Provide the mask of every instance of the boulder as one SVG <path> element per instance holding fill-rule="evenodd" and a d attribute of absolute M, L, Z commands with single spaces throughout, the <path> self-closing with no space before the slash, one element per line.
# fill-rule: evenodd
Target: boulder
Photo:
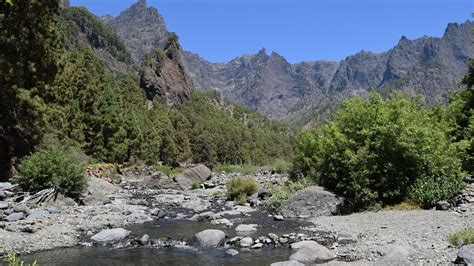
<path fill-rule="evenodd" d="M 104 180 L 99 178 L 92 177 L 88 178 L 86 192 L 84 193 L 83 202 L 86 205 L 102 205 L 108 201 L 110 195 L 118 191 L 119 189 L 118 187 Z"/>
<path fill-rule="evenodd" d="M 224 232 L 220 230 L 213 229 L 209 229 L 200 232 L 195 235 L 195 237 L 199 246 L 204 247 L 215 247 L 219 246 L 221 242 L 225 239 L 226 236 Z"/>
<path fill-rule="evenodd" d="M 13 188 L 13 185 L 9 182 L 0 182 L 0 190 L 9 190 Z"/>
<path fill-rule="evenodd" d="M 155 173 L 151 175 L 144 177 L 142 183 L 141 181 L 141 186 L 142 188 L 155 189 L 179 189 L 179 188 L 178 184 L 174 181 L 172 177 L 168 177 L 168 176 L 162 173 Z"/>
<path fill-rule="evenodd" d="M 439 210 L 449 210 L 451 208 L 451 204 L 447 201 L 440 201 L 436 203 L 436 209 Z"/>
<path fill-rule="evenodd" d="M 290 260 L 297 261 L 303 263 L 324 263 L 335 259 L 336 255 L 328 249 L 314 241 L 302 241 L 294 243 L 289 247 L 298 250 L 294 254 L 290 256 Z"/>
<path fill-rule="evenodd" d="M 12 222 L 20 220 L 24 218 L 24 213 L 22 212 L 17 212 L 13 213 L 5 217 L 4 220 L 8 222 Z"/>
<path fill-rule="evenodd" d="M 229 249 L 224 253 L 228 254 L 226 255 L 235 256 L 239 254 L 239 251 L 238 251 L 234 249 Z"/>
<path fill-rule="evenodd" d="M 474 244 L 470 244 L 472 245 L 466 245 L 460 248 L 460 249 L 457 254 L 457 258 L 455 262 L 457 264 L 463 264 L 470 265 L 474 265 Z"/>
<path fill-rule="evenodd" d="M 113 229 L 107 229 L 103 230 L 91 237 L 91 239 L 97 242 L 109 242 L 118 241 L 127 238 L 131 233 L 131 232 L 122 228 L 117 228 Z"/>
<path fill-rule="evenodd" d="M 0 202 L 0 210 L 4 210 L 9 208 L 9 206 L 10 206 L 8 202 Z"/>
<path fill-rule="evenodd" d="M 30 212 L 26 219 L 28 220 L 39 219 L 37 218 L 42 218 L 46 217 L 50 215 L 50 212 L 46 210 L 35 210 Z"/>
<path fill-rule="evenodd" d="M 210 179 L 212 174 L 210 169 L 205 166 L 200 164 L 192 168 L 190 168 L 186 170 L 182 173 L 177 175 L 174 179 L 177 183 L 180 188 L 184 190 L 188 190 L 193 188 L 193 184 L 200 184 Z"/>
<path fill-rule="evenodd" d="M 381 259 L 377 261 L 377 264 L 382 265 L 408 265 L 411 263 L 408 259 L 410 252 L 411 248 L 399 245 L 387 244 L 389 245 L 386 245 L 382 246 L 378 252 L 380 254 L 384 256 Z"/>
<path fill-rule="evenodd" d="M 252 232 L 257 231 L 257 224 L 239 224 L 235 229 L 235 231 L 239 233 L 240 232 Z"/>
<path fill-rule="evenodd" d="M 265 188 L 258 191 L 258 198 L 261 200 L 265 200 L 269 198 L 272 194 L 270 190 Z"/>
<path fill-rule="evenodd" d="M 276 262 L 271 264 L 271 266 L 304 266 L 304 264 L 297 261 L 283 261 L 281 262 Z"/>
<path fill-rule="evenodd" d="M 239 243 L 241 247 L 247 248 L 253 245 L 254 242 L 252 238 L 250 237 L 244 237 L 246 238 L 242 238 Z"/>
<path fill-rule="evenodd" d="M 144 234 L 140 239 L 140 244 L 142 245 L 146 245 L 150 242 L 149 241 L 150 238 L 148 234 Z"/>
<path fill-rule="evenodd" d="M 7 197 L 6 193 L 2 190 L 0 190 L 0 200 L 2 200 L 6 198 Z"/>
<path fill-rule="evenodd" d="M 280 213 L 285 217 L 308 217 L 329 216 L 337 213 L 343 202 L 341 198 L 319 186 L 310 186 L 298 192 L 289 199 L 280 209 Z"/>

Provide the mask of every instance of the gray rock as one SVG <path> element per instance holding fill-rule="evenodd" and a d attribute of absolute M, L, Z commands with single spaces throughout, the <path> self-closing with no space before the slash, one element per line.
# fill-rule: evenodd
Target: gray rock
<path fill-rule="evenodd" d="M 10 190 L 13 186 L 10 182 L 0 182 L 0 190 Z"/>
<path fill-rule="evenodd" d="M 228 254 L 226 255 L 235 256 L 239 254 L 239 251 L 238 251 L 234 249 L 229 249 L 224 253 Z"/>
<path fill-rule="evenodd" d="M 258 191 L 258 198 L 261 200 L 265 200 L 269 198 L 272 194 L 270 190 L 265 188 Z"/>
<path fill-rule="evenodd" d="M 474 244 L 470 244 L 472 245 L 466 245 L 460 248 L 457 254 L 457 258 L 455 262 L 456 263 L 462 264 L 463 263 L 469 265 L 474 265 Z"/>
<path fill-rule="evenodd" d="M 0 200 L 2 200 L 6 198 L 7 197 L 6 193 L 2 190 L 0 190 Z"/>
<path fill-rule="evenodd" d="M 281 262 L 276 262 L 271 264 L 271 266 L 304 266 L 304 264 L 297 261 L 283 261 Z"/>
<path fill-rule="evenodd" d="M 216 218 L 216 214 L 214 212 L 210 211 L 206 212 L 194 215 L 194 216 L 188 219 L 191 221 L 199 222 L 206 221 L 211 221 L 215 219 Z"/>
<path fill-rule="evenodd" d="M 327 216 L 332 215 L 338 212 L 338 209 L 343 202 L 343 200 L 334 194 L 325 190 L 324 188 L 317 186 L 310 186 L 298 192 L 294 195 L 281 207 L 280 212 L 284 217 L 304 217 L 311 218 L 309 217 Z"/>
<path fill-rule="evenodd" d="M 283 221 L 284 219 L 285 218 L 281 215 L 276 215 L 273 217 L 275 221 Z"/>
<path fill-rule="evenodd" d="M 439 201 L 438 203 L 437 201 L 436 208 L 438 210 L 449 210 L 451 208 L 451 204 L 447 201 Z"/>
<path fill-rule="evenodd" d="M 226 237 L 224 232 L 220 230 L 213 229 L 209 229 L 200 232 L 195 235 L 195 237 L 199 246 L 204 247 L 216 247 L 220 245 L 220 244 L 225 238 Z"/>
<path fill-rule="evenodd" d="M 149 241 L 150 238 L 148 234 L 144 234 L 140 239 L 140 244 L 143 245 L 147 245 Z"/>
<path fill-rule="evenodd" d="M 50 213 L 53 214 L 59 213 L 60 211 L 58 208 L 54 207 L 49 207 L 45 209 Z"/>
<path fill-rule="evenodd" d="M 336 255 L 330 251 L 330 250 L 314 241 L 302 241 L 291 244 L 291 248 L 298 250 L 294 254 L 290 256 L 290 260 L 298 261 L 302 263 L 324 263 L 335 259 Z"/>
<path fill-rule="evenodd" d="M 259 205 L 260 203 L 260 201 L 258 197 L 258 193 L 255 193 L 248 197 L 247 201 L 250 205 L 254 207 Z"/>
<path fill-rule="evenodd" d="M 246 237 L 241 239 L 239 244 L 241 245 L 239 246 L 246 248 L 244 247 L 249 247 L 253 245 L 254 242 L 252 238 L 250 237 Z"/>
<path fill-rule="evenodd" d="M 9 208 L 9 206 L 10 206 L 8 202 L 0 202 L 0 210 L 4 210 Z"/>
<path fill-rule="evenodd" d="M 200 164 L 192 168 L 186 170 L 182 173 L 177 175 L 174 179 L 177 183 L 180 188 L 184 190 L 188 190 L 193 188 L 193 184 L 200 184 L 210 179 L 212 174 L 211 170 L 205 166 Z"/>
<path fill-rule="evenodd" d="M 150 210 L 150 214 L 153 216 L 158 216 L 160 212 L 160 209 L 156 208 L 154 208 Z"/>
<path fill-rule="evenodd" d="M 377 264 L 390 265 L 409 265 L 411 261 L 407 260 L 410 253 L 411 248 L 403 246 L 397 245 L 387 244 L 389 245 L 382 246 L 378 252 L 383 256 L 379 261 L 378 259 Z"/>
<path fill-rule="evenodd" d="M 12 222 L 20 220 L 24 218 L 24 213 L 22 212 L 17 212 L 13 213 L 5 217 L 4 220 L 8 222 Z"/>
<path fill-rule="evenodd" d="M 253 245 L 252 244 L 251 249 L 259 249 L 263 247 L 265 245 L 262 243 L 257 243 Z"/>
<path fill-rule="evenodd" d="M 252 232 L 257 231 L 257 226 L 259 225 L 253 224 L 239 224 L 235 229 L 235 231 L 239 233 L 240 232 Z"/>
<path fill-rule="evenodd" d="M 31 211 L 27 217 L 26 219 L 28 220 L 39 219 L 37 218 L 42 218 L 46 217 L 50 215 L 50 212 L 46 210 L 38 210 L 34 211 Z"/>
<path fill-rule="evenodd" d="M 83 196 L 83 201 L 85 205 L 102 205 L 106 203 L 106 200 L 109 200 L 109 195 L 110 195 L 118 191 L 119 189 L 118 187 L 104 180 L 99 178 L 92 177 L 88 178 L 86 191 Z"/>
<path fill-rule="evenodd" d="M 127 238 L 131 233 L 131 232 L 122 228 L 117 228 L 113 229 L 107 229 L 103 230 L 91 237 L 91 239 L 97 242 L 109 242 L 121 240 Z"/>
<path fill-rule="evenodd" d="M 268 236 L 269 238 L 273 240 L 277 240 L 279 237 L 279 236 L 273 233 L 269 233 Z"/>
<path fill-rule="evenodd" d="M 232 209 L 235 205 L 234 201 L 226 201 L 224 205 L 224 207 L 228 209 Z"/>
<path fill-rule="evenodd" d="M 179 189 L 179 187 L 172 177 L 168 177 L 168 176 L 162 173 L 155 173 L 150 176 L 145 177 L 141 183 L 141 187 L 143 188 L 154 189 Z"/>
<path fill-rule="evenodd" d="M 337 235 L 337 243 L 342 244 L 348 244 L 357 242 L 356 238 L 349 234 L 341 233 Z"/>

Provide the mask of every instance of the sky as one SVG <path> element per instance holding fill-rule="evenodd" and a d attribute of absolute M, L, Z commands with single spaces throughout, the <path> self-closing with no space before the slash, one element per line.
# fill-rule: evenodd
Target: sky
<path fill-rule="evenodd" d="M 266 48 L 267 52 L 275 51 L 292 63 L 315 60 L 326 60 L 339 61 L 362 50 L 377 52 L 383 52 L 395 46 L 403 35 L 412 40 L 427 35 L 441 38 L 448 23 L 453 22 L 461 23 L 472 18 L 473 6 L 474 1 L 470 0 L 147 0 L 148 5 L 157 8 L 164 18 L 169 31 L 177 32 L 183 49 L 194 52 L 212 62 L 225 62 L 243 54 L 257 53 L 261 48 Z M 123 10 L 133 4 L 137 0 L 71 0 L 71 5 L 84 6 L 97 15 L 110 14 L 116 16 Z"/>

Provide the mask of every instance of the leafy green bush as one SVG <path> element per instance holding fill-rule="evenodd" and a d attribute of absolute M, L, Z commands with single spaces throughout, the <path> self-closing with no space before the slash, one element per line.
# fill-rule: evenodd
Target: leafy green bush
<path fill-rule="evenodd" d="M 442 123 L 434 117 L 419 99 L 397 94 L 385 99 L 375 93 L 371 93 L 368 99 L 356 98 L 346 101 L 331 123 L 315 129 L 309 133 L 301 133 L 297 141 L 295 158 L 291 176 L 295 181 L 304 176 L 345 198 L 347 207 L 353 211 L 370 208 L 375 205 L 395 204 L 408 198 L 410 190 L 413 198 L 428 206 L 432 204 L 434 199 L 448 199 L 461 188 L 457 180 L 462 175 L 460 158 L 462 153 L 458 145 L 453 144 Z M 418 192 L 425 190 L 423 184 L 432 184 L 431 188 L 438 188 L 433 196 L 425 196 Z"/>
<path fill-rule="evenodd" d="M 213 171 L 215 172 L 230 173 L 240 173 L 245 175 L 254 173 L 259 169 L 255 166 L 251 165 L 222 165 L 214 167 Z"/>
<path fill-rule="evenodd" d="M 295 182 L 297 183 L 290 182 L 290 183 L 280 186 L 271 187 L 270 189 L 272 193 L 272 196 L 267 200 L 266 205 L 269 210 L 269 211 L 274 213 L 278 211 L 283 204 L 292 196 L 298 191 L 303 189 L 308 186 L 308 182 Z"/>
<path fill-rule="evenodd" d="M 274 163 L 274 170 L 278 173 L 280 174 L 287 173 L 291 167 L 291 163 L 283 160 L 281 159 L 276 159 Z"/>
<path fill-rule="evenodd" d="M 425 207 L 429 207 L 434 205 L 438 202 L 442 200 L 452 200 L 457 196 L 459 192 L 465 185 L 463 181 L 459 179 L 455 178 L 443 178 L 439 179 L 429 178 L 421 178 L 416 181 L 414 185 L 411 186 L 409 193 L 409 197 L 417 202 L 421 204 Z"/>
<path fill-rule="evenodd" d="M 32 264 L 27 264 L 23 261 L 15 254 L 11 252 L 10 251 L 7 255 L 7 258 L 8 266 L 37 266 L 38 264 L 35 260 Z"/>
<path fill-rule="evenodd" d="M 454 246 L 461 247 L 459 246 L 474 244 L 474 228 L 468 228 L 468 229 L 458 232 L 454 233 L 449 236 L 449 243 L 453 245 Z"/>
<path fill-rule="evenodd" d="M 239 204 L 245 204 L 247 195 L 248 197 L 258 191 L 258 186 L 255 180 L 251 178 L 246 178 L 236 177 L 231 179 L 226 182 L 227 192 L 227 198 L 230 200 L 235 200 Z"/>
<path fill-rule="evenodd" d="M 18 167 L 18 173 L 13 179 L 14 182 L 19 184 L 24 190 L 35 192 L 48 188 L 55 187 L 62 193 L 73 198 L 78 198 L 85 187 L 86 183 L 85 176 L 85 166 L 70 157 L 63 152 L 57 149 L 50 148 L 40 150 L 25 158 Z"/>

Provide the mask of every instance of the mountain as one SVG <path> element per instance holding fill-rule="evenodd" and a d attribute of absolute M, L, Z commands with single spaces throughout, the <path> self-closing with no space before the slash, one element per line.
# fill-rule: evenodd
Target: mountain
<path fill-rule="evenodd" d="M 371 89 L 386 93 L 395 90 L 424 95 L 428 103 L 436 102 L 444 99 L 447 91 L 460 89 L 460 77 L 467 72 L 467 59 L 474 56 L 474 47 L 471 30 L 474 26 L 473 22 L 468 21 L 461 24 L 454 23 L 449 24 L 442 38 L 428 37 L 412 40 L 402 37 L 395 47 L 386 52 L 378 54 L 366 51 L 362 51 L 339 62 L 319 61 L 290 64 L 281 56 L 274 52 L 268 56 L 264 48 L 256 54 L 240 56 L 226 63 L 211 63 L 191 52 L 183 52 L 182 56 L 187 70 L 197 89 L 204 90 L 216 89 L 231 100 L 244 104 L 272 118 L 291 122 L 317 119 L 330 111 L 343 99 L 356 95 L 365 96 Z"/>
<path fill-rule="evenodd" d="M 111 26 L 124 41 L 132 56 L 133 61 L 139 64 L 146 54 L 151 53 L 155 47 L 164 48 L 166 41 L 170 34 L 167 29 L 164 20 L 155 8 L 148 7 L 145 0 L 140 0 L 129 8 L 125 10 L 117 17 L 106 16 L 102 19 Z"/>

